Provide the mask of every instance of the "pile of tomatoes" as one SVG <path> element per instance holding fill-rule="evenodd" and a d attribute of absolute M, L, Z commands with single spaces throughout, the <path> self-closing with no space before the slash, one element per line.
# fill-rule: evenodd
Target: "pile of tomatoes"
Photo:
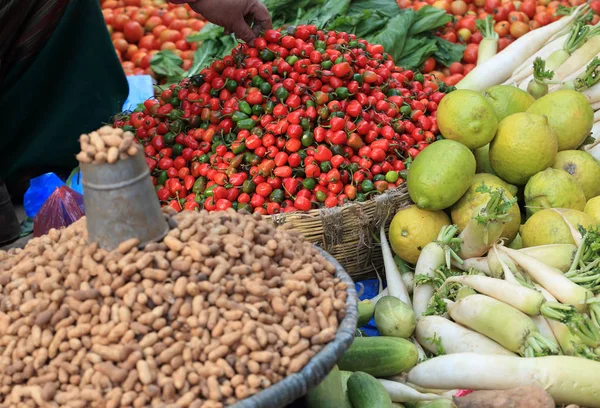
<path fill-rule="evenodd" d="M 182 69 L 187 70 L 191 67 L 196 43 L 186 42 L 186 37 L 200 31 L 206 22 L 187 5 L 176 5 L 169 3 L 165 0 L 101 0 L 101 5 L 106 25 L 111 35 L 115 48 L 127 75 L 137 75 L 148 74 L 154 76 L 150 64 L 151 57 L 160 50 L 170 49 L 183 59 Z"/>
<path fill-rule="evenodd" d="M 448 67 L 437 66 L 435 60 L 431 59 L 426 62 L 423 68 L 423 72 L 431 72 L 450 85 L 454 85 L 465 75 L 474 68 L 477 60 L 478 47 L 483 37 L 475 25 L 478 19 L 484 20 L 490 14 L 495 21 L 494 30 L 499 35 L 498 48 L 499 52 L 516 39 L 530 31 L 554 22 L 560 17 L 557 13 L 560 6 L 572 7 L 582 4 L 585 0 L 442 0 L 397 0 L 399 7 L 418 9 L 428 4 L 446 11 L 455 17 L 454 21 L 448 24 L 438 35 L 451 42 L 465 43 L 466 47 L 461 63 L 455 63 Z M 600 0 L 594 0 L 589 4 L 594 12 L 594 16 L 590 24 L 595 24 L 600 21 Z"/>
<path fill-rule="evenodd" d="M 439 135 L 436 117 L 438 104 L 449 88 L 429 75 L 402 69 L 394 64 L 381 45 L 370 44 L 343 32 L 324 32 L 311 25 L 269 31 L 255 41 L 254 48 L 243 44 L 222 60 L 217 60 L 199 74 L 163 90 L 130 115 L 116 118 L 115 126 L 134 132 L 143 145 L 159 200 L 177 210 L 188 209 L 222 210 L 231 207 L 266 214 L 337 206 L 352 201 L 365 201 L 402 183 L 406 164 Z"/>

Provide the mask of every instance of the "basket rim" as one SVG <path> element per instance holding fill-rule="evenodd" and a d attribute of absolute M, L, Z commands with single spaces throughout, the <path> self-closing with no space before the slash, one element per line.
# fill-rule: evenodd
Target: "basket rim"
<path fill-rule="evenodd" d="M 354 282 L 350 276 L 336 259 L 323 249 L 313 244 L 320 254 L 335 267 L 337 277 L 347 284 L 346 314 L 337 330 L 334 340 L 330 342 L 318 353 L 298 372 L 288 376 L 279 382 L 250 397 L 235 403 L 231 408 L 281 408 L 293 402 L 307 393 L 309 389 L 319 384 L 333 368 L 354 340 L 358 314 L 357 307 L 358 302 Z"/>

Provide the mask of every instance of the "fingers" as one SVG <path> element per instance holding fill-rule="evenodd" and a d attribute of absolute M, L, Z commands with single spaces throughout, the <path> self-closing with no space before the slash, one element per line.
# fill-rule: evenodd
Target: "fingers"
<path fill-rule="evenodd" d="M 242 17 L 234 24 L 233 24 L 232 28 L 236 36 L 244 41 L 250 45 L 253 45 L 254 40 L 256 36 L 254 32 Z"/>
<path fill-rule="evenodd" d="M 257 25 L 259 30 L 266 30 L 272 28 L 272 23 L 270 15 L 268 9 L 258 0 L 254 0 L 250 8 L 249 13 L 252 17 L 255 23 L 255 28 Z"/>

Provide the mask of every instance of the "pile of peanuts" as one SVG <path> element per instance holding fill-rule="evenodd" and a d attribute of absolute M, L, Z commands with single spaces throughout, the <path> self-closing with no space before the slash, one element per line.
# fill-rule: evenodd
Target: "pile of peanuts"
<path fill-rule="evenodd" d="M 88 134 L 84 134 L 80 136 L 79 140 L 82 151 L 75 156 L 80 163 L 85 163 L 102 164 L 107 163 L 112 164 L 119 160 L 124 160 L 136 154 L 141 147 L 137 142 L 133 133 L 109 126 L 105 126 Z"/>
<path fill-rule="evenodd" d="M 65 229 L 52 229 L 47 235 L 32 239 L 23 250 L 0 251 L 0 407 L 24 407 L 223 407 L 250 396 L 298 371 L 335 336 L 339 323 L 345 315 L 346 284 L 335 277 L 335 268 L 296 232 L 279 230 L 258 215 L 239 214 L 232 210 L 221 212 L 185 212 L 175 215 L 165 211 L 171 229 L 161 243 L 151 243 L 140 249 L 136 238 L 123 242 L 110 253 L 87 241 L 85 217 Z"/>

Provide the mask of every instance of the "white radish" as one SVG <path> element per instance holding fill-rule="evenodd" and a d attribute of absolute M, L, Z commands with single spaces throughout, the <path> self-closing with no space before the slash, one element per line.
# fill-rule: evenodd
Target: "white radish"
<path fill-rule="evenodd" d="M 462 264 L 453 260 L 452 265 L 461 270 L 466 271 L 473 269 L 481 272 L 487 275 L 490 275 L 489 265 L 488 264 L 487 257 L 477 257 L 473 258 L 464 259 Z"/>
<path fill-rule="evenodd" d="M 405 303 L 410 307 L 412 307 L 411 299 L 405 286 L 393 256 L 391 249 L 390 249 L 383 223 L 380 229 L 380 238 L 384 263 L 388 292 L 390 296 L 396 297 Z"/>
<path fill-rule="evenodd" d="M 476 294 L 464 298 L 458 301 L 450 308 L 449 313 L 454 321 L 490 338 L 509 350 L 524 356 L 532 356 L 558 353 L 558 347 L 541 336 L 537 327 L 533 322 L 530 317 L 511 306 L 488 296 Z"/>
<path fill-rule="evenodd" d="M 578 230 L 569 220 L 565 215 L 565 209 L 556 208 L 552 208 L 553 211 L 557 213 L 561 216 L 568 227 L 571 233 L 573 239 L 577 247 L 578 247 L 582 244 L 583 236 Z"/>
<path fill-rule="evenodd" d="M 490 276 L 496 278 L 500 278 L 504 277 L 505 280 L 512 283 L 519 283 L 516 277 L 519 273 L 518 268 L 508 256 L 498 250 L 498 245 L 494 245 L 489 252 L 487 258 L 488 264 L 490 271 Z"/>
<path fill-rule="evenodd" d="M 519 249 L 519 251 L 535 258 L 540 261 L 541 261 L 550 266 L 557 268 L 564 272 L 568 271 L 573 261 L 577 248 L 575 245 L 569 244 L 546 244 L 548 245 L 543 245 Z"/>
<path fill-rule="evenodd" d="M 418 354 L 418 361 L 423 361 L 427 359 L 427 356 L 421 345 L 414 337 L 410 337 L 409 340 L 414 344 Z"/>
<path fill-rule="evenodd" d="M 463 259 L 483 256 L 494 244 L 501 236 L 505 225 L 510 219 L 509 211 L 516 200 L 517 199 L 509 200 L 502 189 L 492 189 L 483 185 L 476 191 L 489 194 L 488 202 L 473 209 L 472 216 L 459 236 L 462 241 L 458 255 Z"/>
<path fill-rule="evenodd" d="M 576 284 L 563 275 L 562 271 L 556 268 L 549 266 L 542 262 L 524 253 L 505 247 L 499 247 L 499 250 L 504 252 L 531 276 L 531 278 L 542 286 L 562 303 L 575 306 L 580 311 L 584 311 L 587 307 L 584 303 L 587 299 L 593 296 L 592 292 Z"/>
<path fill-rule="evenodd" d="M 597 377 L 600 372 L 600 362 L 568 356 L 550 356 L 534 358 L 527 358 L 469 353 L 461 353 L 436 357 L 415 366 L 408 374 L 408 381 L 421 387 L 455 389 L 453 388 L 480 390 L 510 389 L 526 385 L 536 385 L 548 391 L 558 405 L 576 404 L 590 408 L 600 408 L 600 382 Z"/>
<path fill-rule="evenodd" d="M 400 382 L 383 379 L 378 379 L 385 389 L 393 402 L 403 402 L 424 401 L 428 401 L 443 398 L 448 398 L 436 394 L 428 393 L 424 394 L 407 385 Z"/>
<path fill-rule="evenodd" d="M 553 80 L 558 81 L 562 81 L 569 77 L 574 73 L 579 71 L 587 65 L 600 51 L 600 35 L 594 35 L 586 43 L 572 53 L 570 57 L 559 67 L 554 71 L 555 75 Z"/>
<path fill-rule="evenodd" d="M 585 5 L 581 5 L 570 16 L 562 18 L 548 25 L 531 31 L 519 38 L 502 51 L 492 58 L 480 65 L 478 65 L 457 84 L 457 89 L 469 89 L 474 91 L 481 92 L 492 86 L 500 84 L 509 78 L 517 67 L 546 44 L 551 37 L 573 23 Z"/>
<path fill-rule="evenodd" d="M 481 64 L 497 55 L 499 37 L 494 28 L 494 21 L 492 16 L 488 15 L 485 20 L 479 20 L 476 24 L 479 31 L 483 37 L 479 44 L 478 51 L 477 65 Z"/>
<path fill-rule="evenodd" d="M 435 277 L 435 271 L 439 268 L 449 263 L 449 255 L 447 255 L 449 249 L 445 249 L 446 243 L 453 239 L 458 227 L 453 225 L 443 227 L 438 236 L 438 240 L 430 243 L 425 246 L 421 252 L 415 268 L 415 278 L 422 275 L 432 278 Z M 417 319 L 428 309 L 429 302 L 435 290 L 432 284 L 422 284 L 414 286 L 413 293 L 413 309 Z"/>
<path fill-rule="evenodd" d="M 593 104 L 594 110 L 597 110 L 595 106 L 598 106 L 600 109 L 600 83 L 597 83 L 591 87 L 582 91 L 581 93 L 586 97 L 591 104 Z"/>
<path fill-rule="evenodd" d="M 480 293 L 488 296 L 505 303 L 529 315 L 539 315 L 541 307 L 545 302 L 543 295 L 535 290 L 527 288 L 519 284 L 485 276 L 471 275 L 462 275 L 460 276 L 453 276 L 448 278 L 445 283 L 458 283 L 469 287 Z"/>
<path fill-rule="evenodd" d="M 415 335 L 420 344 L 431 353 L 438 354 L 438 341 L 445 354 L 451 354 L 467 352 L 473 352 L 485 354 L 512 355 L 516 355 L 485 336 L 440 316 L 423 316 L 417 323 L 415 331 Z"/>
<path fill-rule="evenodd" d="M 540 315 L 536 316 L 531 316 L 532 320 L 536 325 L 541 335 L 547 340 L 554 343 L 558 343 L 549 324 L 547 319 Z"/>
<path fill-rule="evenodd" d="M 532 55 L 522 64 L 515 71 L 512 76 L 507 82 L 519 82 L 523 80 L 527 77 L 533 74 L 533 63 L 536 58 L 541 58 L 544 60 L 548 58 L 553 52 L 562 48 L 564 43 L 568 36 L 564 35 L 550 42 L 538 51 Z"/>
<path fill-rule="evenodd" d="M 594 122 L 596 122 L 600 121 L 600 111 L 596 111 L 595 113 L 594 111 Z"/>
<path fill-rule="evenodd" d="M 600 109 L 600 101 L 596 102 L 592 104 L 591 105 L 593 110 L 596 111 Z M 594 121 L 597 122 L 597 120 Z M 596 86 L 595 84 L 594 86 Z"/>

